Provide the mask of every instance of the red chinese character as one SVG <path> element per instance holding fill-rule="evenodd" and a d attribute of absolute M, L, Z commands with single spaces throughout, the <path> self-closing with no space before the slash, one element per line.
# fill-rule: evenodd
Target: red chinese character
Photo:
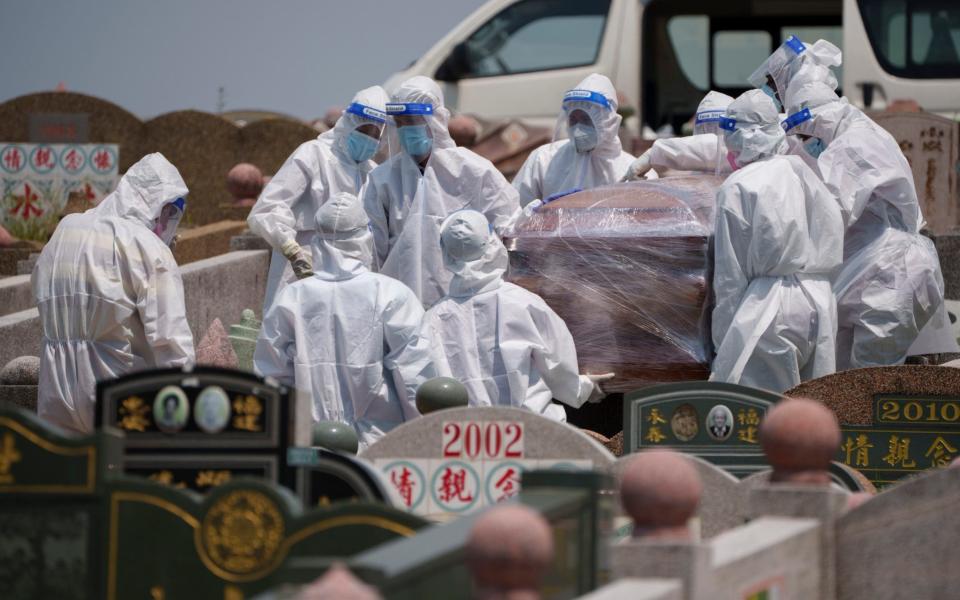
<path fill-rule="evenodd" d="M 447 466 L 441 480 L 441 487 L 439 491 L 439 497 L 442 502 L 451 502 L 453 499 L 461 502 L 473 502 L 473 496 L 466 491 L 466 469 L 455 470 Z"/>
<path fill-rule="evenodd" d="M 391 481 L 398 491 L 404 502 L 405 506 L 412 507 L 413 488 L 415 483 L 411 478 L 412 472 L 404 466 L 398 478 L 396 470 L 391 475 Z"/>
<path fill-rule="evenodd" d="M 23 158 L 19 148 L 12 148 L 7 151 L 3 158 L 6 167 L 10 170 L 19 170 L 23 163 Z"/>
<path fill-rule="evenodd" d="M 71 149 L 65 156 L 65 168 L 71 171 L 78 170 L 81 166 L 81 157 L 75 149 Z"/>
<path fill-rule="evenodd" d="M 495 499 L 498 502 L 502 501 L 516 494 L 519 488 L 517 480 L 517 474 L 516 470 L 512 468 L 508 468 L 502 477 L 501 477 L 495 482 L 494 487 L 502 493 Z"/>
<path fill-rule="evenodd" d="M 34 158 L 34 166 L 37 168 L 51 168 L 54 166 L 54 162 L 51 149 L 47 148 L 39 148 L 35 151 Z"/>
<path fill-rule="evenodd" d="M 100 150 L 94 154 L 93 160 L 96 170 L 105 171 L 111 168 L 112 164 L 112 158 L 110 154 L 107 150 Z"/>
<path fill-rule="evenodd" d="M 24 219 L 30 218 L 31 214 L 38 216 L 42 215 L 44 211 L 34 205 L 39 199 L 36 193 L 35 194 L 28 184 L 24 184 L 24 192 L 23 196 L 14 196 L 15 206 L 10 210 L 10 214 L 17 214 L 21 212 Z"/>

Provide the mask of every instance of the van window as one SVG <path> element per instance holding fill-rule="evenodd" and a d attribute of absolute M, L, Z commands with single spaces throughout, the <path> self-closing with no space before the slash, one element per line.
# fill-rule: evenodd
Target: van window
<path fill-rule="evenodd" d="M 673 51 L 680 65 L 680 69 L 690 83 L 702 91 L 706 91 L 709 85 L 708 60 L 709 18 L 704 15 L 688 15 L 671 17 L 667 23 L 667 31 Z"/>
<path fill-rule="evenodd" d="M 859 0 L 859 7 L 868 36 L 878 60 L 885 70 L 894 75 L 909 78 L 960 78 L 960 4 L 953 0 Z"/>
<path fill-rule="evenodd" d="M 713 77 L 714 87 L 743 87 L 749 85 L 746 81 L 756 68 L 772 52 L 772 39 L 770 33 L 766 31 L 719 31 L 713 37 Z"/>
<path fill-rule="evenodd" d="M 603 36 L 610 0 L 570 0 L 560 3 L 550 0 L 523 0 L 506 8 L 478 29 L 464 43 L 463 78 L 504 75 L 592 65 L 596 62 Z"/>

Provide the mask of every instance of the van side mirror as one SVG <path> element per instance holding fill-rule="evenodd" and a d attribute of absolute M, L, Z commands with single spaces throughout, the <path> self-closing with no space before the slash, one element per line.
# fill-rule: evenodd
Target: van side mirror
<path fill-rule="evenodd" d="M 456 82 L 469 72 L 467 57 L 467 49 L 466 42 L 460 42 L 453 48 L 451 52 L 438 68 L 434 78 L 439 81 L 452 82 Z"/>

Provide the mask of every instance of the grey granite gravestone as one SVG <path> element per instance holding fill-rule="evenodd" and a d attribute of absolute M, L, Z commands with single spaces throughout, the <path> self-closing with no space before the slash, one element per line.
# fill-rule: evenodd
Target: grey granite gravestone
<path fill-rule="evenodd" d="M 401 425 L 360 453 L 360 457 L 379 467 L 412 512 L 437 518 L 444 518 L 466 513 L 514 496 L 519 490 L 520 474 L 526 470 L 551 468 L 592 469 L 610 473 L 615 461 L 615 457 L 598 443 L 574 427 L 545 418 L 522 409 L 502 407 L 474 407 L 439 411 Z"/>

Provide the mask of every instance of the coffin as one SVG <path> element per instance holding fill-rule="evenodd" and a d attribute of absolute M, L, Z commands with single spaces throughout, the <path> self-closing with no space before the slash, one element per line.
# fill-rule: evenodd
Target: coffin
<path fill-rule="evenodd" d="M 686 175 L 663 179 L 608 186 L 566 196 L 545 205 L 519 223 L 506 242 L 510 251 L 509 280 L 541 296 L 565 321 L 576 342 L 581 372 L 616 372 L 617 378 L 604 387 L 611 392 L 626 392 L 651 383 L 707 379 L 711 354 L 709 317 L 710 313 L 711 258 L 708 247 L 712 233 L 714 196 L 723 179 L 708 175 Z"/>

